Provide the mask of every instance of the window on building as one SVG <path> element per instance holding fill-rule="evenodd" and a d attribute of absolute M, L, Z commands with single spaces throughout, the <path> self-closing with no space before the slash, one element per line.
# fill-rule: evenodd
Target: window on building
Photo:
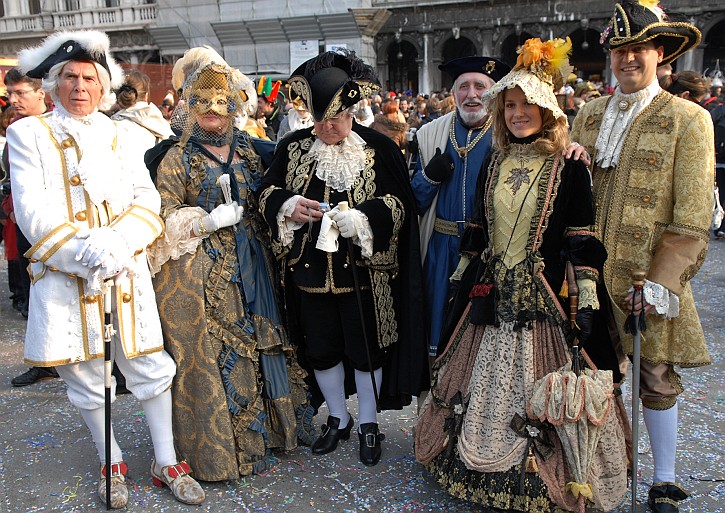
<path fill-rule="evenodd" d="M 29 0 L 29 13 L 32 14 L 40 14 L 41 12 L 41 1 L 39 0 Z"/>
<path fill-rule="evenodd" d="M 64 6 L 64 10 L 67 11 L 76 11 L 80 9 L 80 4 L 79 0 L 64 0 L 63 4 Z"/>
<path fill-rule="evenodd" d="M 105 6 L 108 7 L 118 7 L 120 4 L 119 0 L 105 0 Z"/>
<path fill-rule="evenodd" d="M 0 1 L 0 18 L 4 17 L 5 13 L 4 8 L 4 2 L 1 0 Z"/>

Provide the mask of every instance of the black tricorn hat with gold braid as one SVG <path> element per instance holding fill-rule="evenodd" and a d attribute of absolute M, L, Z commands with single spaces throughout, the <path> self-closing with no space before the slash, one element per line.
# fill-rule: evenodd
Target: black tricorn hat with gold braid
<path fill-rule="evenodd" d="M 664 54 L 660 66 L 671 62 L 681 55 L 698 45 L 701 40 L 701 33 L 693 24 L 683 21 L 678 21 L 671 18 L 665 13 L 662 7 L 657 4 L 657 0 L 623 0 L 615 5 L 615 11 L 608 25 L 601 34 L 600 43 L 611 49 L 643 42 L 653 41 L 655 45 L 664 47 Z"/>
<path fill-rule="evenodd" d="M 317 122 L 332 118 L 342 111 L 354 105 L 380 88 L 378 79 L 372 67 L 366 64 L 351 51 L 341 49 L 335 52 L 329 51 L 321 54 L 301 64 L 292 74 L 289 79 L 290 88 L 293 96 L 300 96 Z"/>

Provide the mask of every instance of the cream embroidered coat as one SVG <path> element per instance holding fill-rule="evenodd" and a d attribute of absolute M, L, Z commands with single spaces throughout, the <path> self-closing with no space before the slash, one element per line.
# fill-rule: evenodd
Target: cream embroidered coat
<path fill-rule="evenodd" d="M 616 320 L 625 353 L 632 354 L 632 336 L 624 333 L 623 326 L 628 310 L 623 301 L 631 284 L 631 271 L 637 268 L 646 270 L 648 280 L 661 284 L 680 297 L 680 315 L 669 321 L 656 314 L 648 315 L 646 332 L 642 336 L 642 357 L 652 362 L 675 364 L 687 367 L 710 363 L 703 332 L 693 299 L 690 281 L 702 265 L 708 247 L 714 176 L 713 126 L 708 112 L 696 104 L 662 91 L 653 100 L 634 120 L 621 151 L 617 168 L 605 171 L 594 165 L 593 179 L 597 228 L 609 254 L 604 269 L 604 280 L 612 302 Z M 593 152 L 609 96 L 586 103 L 575 119 L 571 138 Z"/>
<path fill-rule="evenodd" d="M 80 229 L 109 224 L 124 237 L 136 254 L 134 259 L 137 276 L 122 288 L 113 288 L 118 306 L 112 311 L 119 324 L 121 340 L 127 357 L 163 350 L 163 342 L 154 293 L 144 250 L 164 229 L 159 215 L 160 198 L 142 161 L 124 158 L 123 141 L 119 139 L 115 123 L 99 112 L 91 116 L 89 140 L 80 144 L 65 132 L 58 113 L 53 113 L 17 120 L 8 130 L 9 153 L 15 211 L 18 224 L 33 247 L 26 254 L 31 261 L 30 270 L 32 283 L 25 346 L 25 361 L 31 365 L 50 366 L 82 361 L 103 356 L 103 298 L 89 293 L 89 269 L 74 259 L 83 242 L 76 234 Z M 91 200 L 91 196 L 109 198 L 97 204 Z"/>

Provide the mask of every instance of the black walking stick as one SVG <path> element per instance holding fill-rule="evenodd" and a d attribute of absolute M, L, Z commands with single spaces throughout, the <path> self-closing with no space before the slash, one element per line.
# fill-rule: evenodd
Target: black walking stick
<path fill-rule="evenodd" d="M 358 275 L 355 261 L 354 246 L 351 238 L 346 238 L 353 277 L 356 296 L 362 328 L 367 360 L 372 383 L 376 406 L 376 410 L 379 414 L 381 412 L 378 392 L 368 342 L 368 338 L 366 330 L 363 306 L 362 298 Z M 340 211 L 345 211 L 349 209 L 348 202 L 344 201 L 337 204 Z"/>
<path fill-rule="evenodd" d="M 639 418 L 639 399 L 641 364 L 640 360 L 641 340 L 641 332 L 646 330 L 644 306 L 643 287 L 645 283 L 645 271 L 635 269 L 632 273 L 632 284 L 634 291 L 632 299 L 631 311 L 625 322 L 625 332 L 633 334 L 633 352 L 632 361 L 633 365 L 632 394 L 632 493 L 631 513 L 636 513 L 637 480 L 638 464 Z M 639 315 L 635 315 L 634 311 L 637 298 L 637 292 L 639 292 L 641 310 Z"/>
<path fill-rule="evenodd" d="M 107 281 L 104 293 L 104 376 L 105 394 L 104 403 L 105 425 L 104 441 L 105 445 L 106 493 L 106 510 L 111 510 L 111 483 L 112 473 L 111 450 L 111 380 L 112 372 L 111 343 L 114 333 L 112 318 L 112 295 L 113 285 L 112 281 Z"/>

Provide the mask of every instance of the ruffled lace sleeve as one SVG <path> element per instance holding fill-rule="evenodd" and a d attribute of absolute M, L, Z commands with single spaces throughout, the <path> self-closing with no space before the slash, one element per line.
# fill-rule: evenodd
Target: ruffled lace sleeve
<path fill-rule="evenodd" d="M 658 314 L 662 315 L 667 319 L 676 318 L 679 314 L 679 298 L 665 287 L 657 283 L 646 280 L 643 289 L 644 297 L 646 302 L 655 307 Z"/>
<path fill-rule="evenodd" d="M 284 202 L 281 207 L 277 215 L 277 226 L 280 243 L 284 246 L 291 244 L 294 238 L 294 231 L 303 226 L 303 224 L 292 220 L 290 217 L 294 210 L 298 201 L 303 196 L 295 195 Z"/>
<path fill-rule="evenodd" d="M 148 249 L 149 265 L 153 276 L 160 270 L 162 265 L 169 260 L 176 260 L 186 254 L 194 253 L 204 237 L 196 237 L 191 235 L 193 221 L 206 215 L 206 211 L 200 207 L 184 207 L 170 213 L 167 217 L 165 223 L 165 231 Z"/>

